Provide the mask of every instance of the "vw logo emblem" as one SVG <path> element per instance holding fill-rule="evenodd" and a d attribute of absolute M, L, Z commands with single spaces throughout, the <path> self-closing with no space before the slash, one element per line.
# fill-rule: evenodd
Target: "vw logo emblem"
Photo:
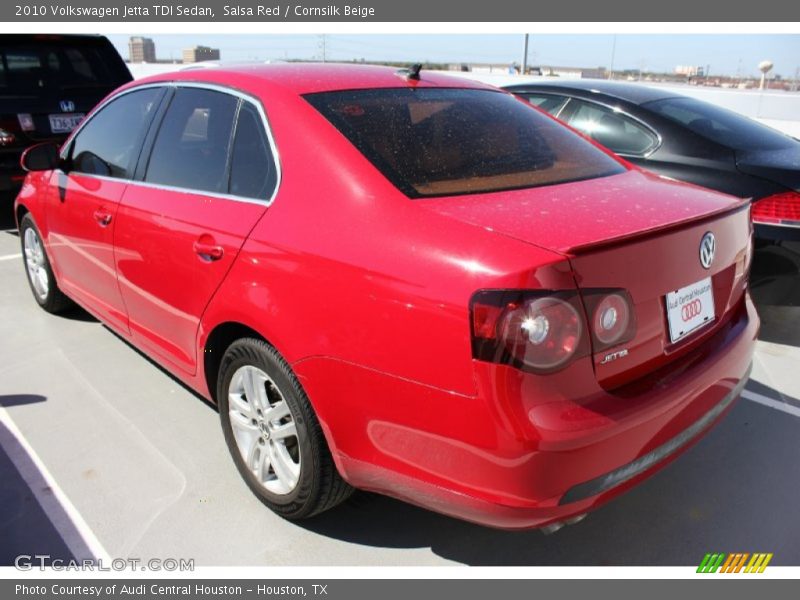
<path fill-rule="evenodd" d="M 701 265 L 706 269 L 710 268 L 714 260 L 716 243 L 714 234 L 708 231 L 703 237 L 700 244 L 700 249 L 699 253 Z"/>
<path fill-rule="evenodd" d="M 59 106 L 62 112 L 73 112 L 75 109 L 75 105 L 73 101 L 67 100 L 63 100 L 59 102 Z"/>

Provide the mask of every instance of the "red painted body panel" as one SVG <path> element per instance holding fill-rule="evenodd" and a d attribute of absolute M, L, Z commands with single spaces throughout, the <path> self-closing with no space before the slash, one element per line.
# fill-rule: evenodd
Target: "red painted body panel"
<path fill-rule="evenodd" d="M 68 175 L 58 172 L 52 175 L 46 208 L 47 216 L 47 241 L 52 259 L 56 266 L 60 285 L 65 293 L 77 296 L 95 314 L 123 332 L 128 332 L 128 316 L 118 286 L 114 263 L 114 235 L 118 205 L 127 184 L 120 181 L 83 176 L 77 173 Z"/>
<path fill-rule="evenodd" d="M 198 391 L 213 399 L 202 365 L 210 334 L 220 325 L 237 322 L 259 333 L 289 361 L 312 402 L 341 473 L 352 485 L 385 493 L 455 516 L 499 527 L 535 527 L 587 511 L 635 484 L 669 460 L 604 493 L 562 506 L 558 503 L 567 490 L 628 463 L 681 433 L 715 407 L 748 371 L 759 323 L 745 290 L 750 226 L 738 200 L 631 170 L 616 176 L 549 187 L 448 198 L 409 200 L 298 94 L 327 90 L 418 85 L 483 86 L 437 75 L 410 83 L 389 69 L 283 65 L 270 67 L 193 71 L 158 76 L 143 82 L 200 81 L 229 86 L 260 98 L 270 123 L 281 166 L 281 184 L 271 206 L 130 183 L 117 197 L 112 269 L 118 278 L 133 342 Z M 638 328 L 626 359 L 601 365 L 602 355 L 581 357 L 554 374 L 540 375 L 472 358 L 469 302 L 475 292 L 482 289 L 579 290 L 586 288 L 627 288 L 633 299 Z M 671 346 L 667 341 L 664 293 L 712 275 L 718 316 L 713 325 Z M 40 174 L 31 174 L 17 202 L 33 213 L 53 256 L 53 234 L 43 200 L 54 192 Z M 696 257 L 701 235 L 711 229 L 719 236 L 717 260 L 710 271 L 703 270 Z M 84 276 L 64 291 L 86 306 L 91 302 L 81 289 L 98 285 Z M 197 240 L 223 248 L 220 260 L 204 261 L 194 251 Z M 59 279 L 69 275 L 56 249 L 54 264 Z"/>
<path fill-rule="evenodd" d="M 127 187 L 118 210 L 115 243 L 116 270 L 125 304 L 133 317 L 130 322 L 133 340 L 172 365 L 191 375 L 196 373 L 198 356 L 196 342 L 200 319 L 209 301 L 235 260 L 244 239 L 266 209 L 262 204 L 229 201 L 176 190 L 162 189 L 133 183 Z M 216 260 L 202 259 L 194 249 L 196 241 L 223 248 L 222 257 Z"/>

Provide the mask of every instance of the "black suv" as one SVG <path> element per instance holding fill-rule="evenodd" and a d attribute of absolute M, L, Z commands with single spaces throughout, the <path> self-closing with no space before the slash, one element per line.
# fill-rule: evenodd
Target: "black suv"
<path fill-rule="evenodd" d="M 25 177 L 19 163 L 20 155 L 27 146 L 37 142 L 49 140 L 61 142 L 93 107 L 110 92 L 119 86 L 132 80 L 131 74 L 119 54 L 106 37 L 92 35 L 0 35 L 0 193 L 13 198 Z"/>

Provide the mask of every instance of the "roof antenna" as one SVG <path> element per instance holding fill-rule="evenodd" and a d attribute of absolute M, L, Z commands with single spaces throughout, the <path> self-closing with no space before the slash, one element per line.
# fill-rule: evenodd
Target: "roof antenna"
<path fill-rule="evenodd" d="M 397 74 L 407 79 L 412 80 L 420 80 L 420 71 L 422 67 L 422 63 L 414 63 L 411 67 L 398 70 Z"/>

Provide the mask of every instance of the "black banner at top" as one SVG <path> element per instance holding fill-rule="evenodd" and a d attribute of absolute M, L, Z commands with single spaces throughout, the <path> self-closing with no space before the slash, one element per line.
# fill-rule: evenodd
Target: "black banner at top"
<path fill-rule="evenodd" d="M 575 0 L 565 3 L 512 0 L 454 0 L 434 2 L 427 0 L 375 0 L 282 2 L 278 0 L 127 0 L 13 0 L 0 4 L 0 19 L 4 22 L 245 22 L 458 22 L 466 23 L 497 22 L 783 22 L 800 21 L 800 3 L 783 0 L 762 0 L 750 3 L 727 3 L 709 0 L 671 0 L 667 2 L 643 2 L 639 0 Z"/>

